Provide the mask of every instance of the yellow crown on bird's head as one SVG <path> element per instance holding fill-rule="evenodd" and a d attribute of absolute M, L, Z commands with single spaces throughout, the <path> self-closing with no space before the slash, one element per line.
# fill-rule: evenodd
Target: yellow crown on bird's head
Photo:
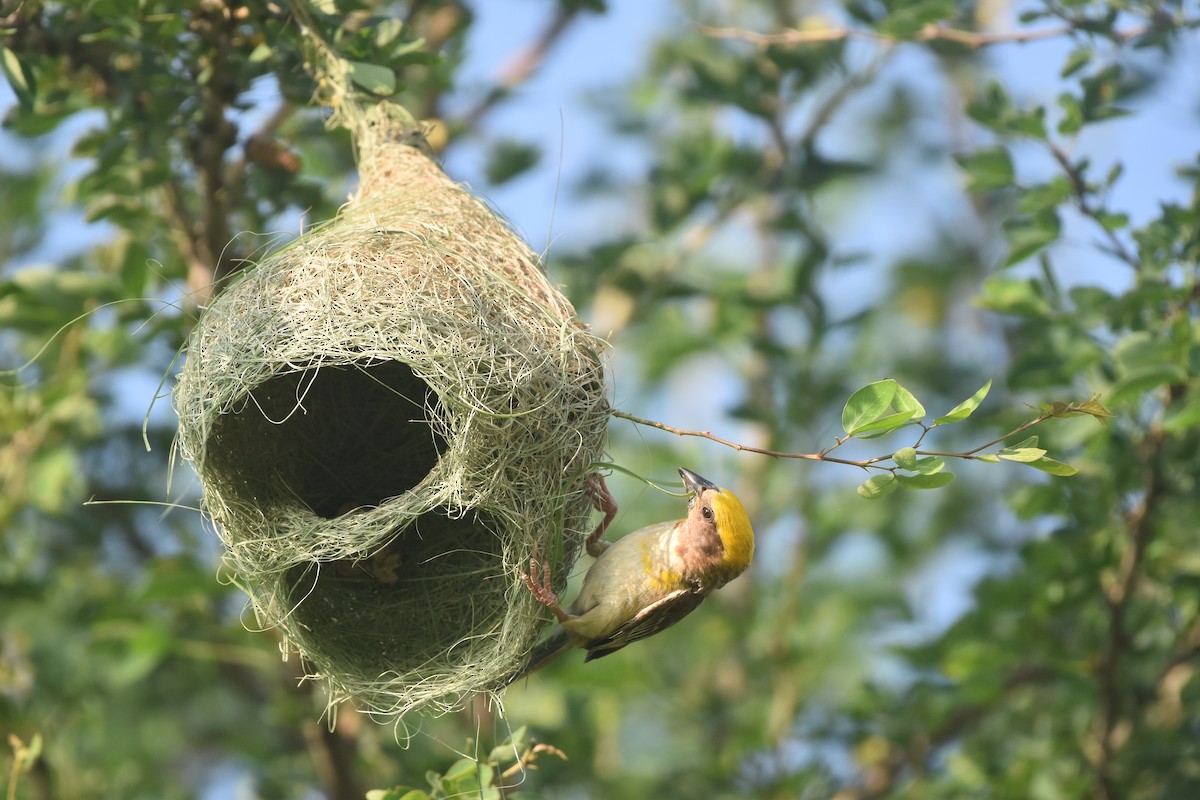
<path fill-rule="evenodd" d="M 702 490 L 713 490 L 712 506 L 716 519 L 716 528 L 721 538 L 725 554 L 722 565 L 737 573 L 743 571 L 750 563 L 754 550 L 755 538 L 750 519 L 742 503 L 732 491 L 718 486 L 688 469 L 681 467 L 679 471 L 683 479 L 686 490 L 698 493 Z"/>

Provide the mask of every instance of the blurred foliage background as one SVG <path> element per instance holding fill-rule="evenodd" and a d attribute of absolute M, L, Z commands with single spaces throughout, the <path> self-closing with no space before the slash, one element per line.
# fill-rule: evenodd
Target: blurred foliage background
<path fill-rule="evenodd" d="M 284 3 L 79 0 L 69 3 L 0 1 L 7 99 L 0 172 L 0 728 L 8 737 L 3 773 L 10 798 L 394 797 L 425 797 L 1183 798 L 1200 795 L 1200 560 L 1195 516 L 1200 457 L 1199 6 L 1187 0 L 1034 0 L 1018 4 L 916 0 L 825 2 L 662 0 L 663 18 L 634 75 L 586 98 L 608 127 L 585 172 L 562 185 L 556 204 L 595 223 L 552 244 L 549 268 L 587 320 L 613 343 L 614 401 L 627 412 L 781 451 L 814 452 L 835 443 L 843 402 L 860 384 L 893 376 L 939 415 L 992 379 L 992 394 L 969 420 L 925 441 L 927 448 L 961 452 L 996 437 L 1035 414 L 1027 405 L 1100 396 L 1115 418 L 1055 420 L 1040 427 L 1041 445 L 1081 470 L 1065 479 L 1011 464 L 959 463 L 954 484 L 866 501 L 853 490 L 865 475 L 844 465 L 768 459 L 614 420 L 612 461 L 639 474 L 666 480 L 681 463 L 735 489 L 751 510 L 760 539 L 756 565 L 681 625 L 595 665 L 570 656 L 505 694 L 503 710 L 484 703 L 440 719 L 381 725 L 346 708 L 328 725 L 319 686 L 302 682 L 226 581 L 187 466 L 173 463 L 169 391 L 178 353 L 214 282 L 337 209 L 355 179 L 345 135 L 325 130 L 299 29 Z M 542 70 L 603 73 L 605 63 L 578 63 L 571 34 L 619 13 L 596 0 L 513 1 L 506 12 L 539 21 L 488 84 L 462 82 L 479 10 L 467 2 L 322 0 L 313 17 L 360 74 L 421 118 L 437 119 L 446 169 L 498 198 L 533 174 L 554 174 L 555 155 L 503 111 Z M 679 503 L 620 473 L 609 484 L 623 505 L 614 533 L 680 514 Z M 912 443 L 903 433 L 844 448 L 852 458 L 883 454 Z"/>

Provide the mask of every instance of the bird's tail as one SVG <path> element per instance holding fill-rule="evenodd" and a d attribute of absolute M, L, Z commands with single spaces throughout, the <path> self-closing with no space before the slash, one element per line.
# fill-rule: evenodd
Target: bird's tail
<path fill-rule="evenodd" d="M 569 650 L 573 646 L 565 630 L 559 628 L 554 634 L 534 647 L 525 666 L 508 680 L 508 685 L 526 677 L 544 666 Z"/>

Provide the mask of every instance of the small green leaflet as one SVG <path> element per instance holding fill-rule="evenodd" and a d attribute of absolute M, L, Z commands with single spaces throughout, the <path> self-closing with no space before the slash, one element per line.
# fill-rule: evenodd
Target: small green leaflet
<path fill-rule="evenodd" d="M 11 88 L 16 95 L 21 108 L 26 111 L 32 111 L 36 92 L 36 82 L 33 72 L 24 65 L 12 50 L 6 47 L 0 47 L 0 64 Z"/>
<path fill-rule="evenodd" d="M 955 407 L 945 415 L 936 418 L 933 423 L 940 425 L 958 422 L 969 417 L 987 396 L 992 385 L 992 380 L 989 379 L 975 394 Z"/>
<path fill-rule="evenodd" d="M 890 406 L 898 385 L 893 379 L 885 379 L 865 386 L 854 392 L 845 405 L 842 415 L 842 425 L 847 434 L 852 435 L 862 426 L 879 418 Z"/>
<path fill-rule="evenodd" d="M 942 487 L 953 481 L 955 477 L 954 473 L 946 471 L 940 471 L 934 474 L 904 475 L 897 475 L 896 478 L 900 485 L 906 488 L 919 489 L 933 489 Z"/>
<path fill-rule="evenodd" d="M 933 475 L 941 472 L 945 466 L 945 462 L 942 458 L 935 456 L 928 456 L 918 460 L 912 470 L 922 475 Z"/>
<path fill-rule="evenodd" d="M 389 96 L 395 93 L 396 89 L 395 73 L 389 68 L 360 61 L 347 60 L 348 73 L 353 83 L 374 94 L 382 96 Z"/>
<path fill-rule="evenodd" d="M 1005 188 L 1012 185 L 1015 179 L 1015 173 L 1011 157 L 1005 147 L 994 147 L 955 157 L 956 160 L 968 176 L 967 192 L 979 192 Z"/>
<path fill-rule="evenodd" d="M 905 447 L 893 453 L 893 459 L 899 467 L 907 471 L 917 473 L 921 475 L 933 475 L 942 471 L 945 465 L 944 459 L 936 456 L 930 456 L 918 458 L 916 450 L 911 447 Z"/>
<path fill-rule="evenodd" d="M 864 386 L 852 394 L 844 407 L 842 417 L 843 427 L 847 434 L 864 438 L 874 438 L 903 426 L 914 420 L 924 417 L 925 409 L 910 392 L 892 379 L 885 379 Z"/>
<path fill-rule="evenodd" d="M 867 499 L 879 499 L 888 495 L 895 491 L 899 485 L 895 476 L 889 473 L 874 476 L 856 488 L 858 494 Z"/>
<path fill-rule="evenodd" d="M 997 454 L 998 458 L 1006 460 L 1024 463 L 1030 463 L 1038 460 L 1045 456 L 1047 451 L 1043 449 L 1034 447 L 1026 447 L 1022 448 L 1004 448 Z"/>
<path fill-rule="evenodd" d="M 1033 461 L 1025 462 L 1029 466 L 1056 476 L 1065 477 L 1076 474 L 1079 470 L 1069 465 L 1048 457 L 1043 457 Z"/>
<path fill-rule="evenodd" d="M 912 421 L 913 417 L 912 412 L 903 411 L 886 415 L 866 424 L 857 427 L 854 431 L 854 435 L 859 438 L 866 439 L 876 438 L 905 425 Z"/>

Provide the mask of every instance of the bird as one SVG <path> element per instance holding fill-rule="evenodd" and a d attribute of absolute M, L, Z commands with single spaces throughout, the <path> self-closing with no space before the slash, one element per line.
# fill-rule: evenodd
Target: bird
<path fill-rule="evenodd" d="M 567 610 L 563 608 L 553 588 L 550 564 L 539 564 L 536 549 L 521 579 L 536 599 L 550 609 L 558 621 L 558 628 L 532 651 L 524 667 L 509 680 L 509 684 L 528 675 L 572 649 L 582 647 L 587 651 L 585 662 L 611 654 L 634 642 L 651 636 L 675 624 L 697 608 L 707 596 L 744 572 L 752 560 L 755 538 L 750 519 L 741 501 L 729 489 L 721 488 L 687 468 L 678 469 L 690 497 L 686 518 L 648 525 L 612 542 L 602 538 L 618 507 L 600 477 L 587 485 L 598 508 L 605 512 L 605 518 L 585 541 L 587 553 L 595 558 L 584 579 L 579 595 Z"/>

